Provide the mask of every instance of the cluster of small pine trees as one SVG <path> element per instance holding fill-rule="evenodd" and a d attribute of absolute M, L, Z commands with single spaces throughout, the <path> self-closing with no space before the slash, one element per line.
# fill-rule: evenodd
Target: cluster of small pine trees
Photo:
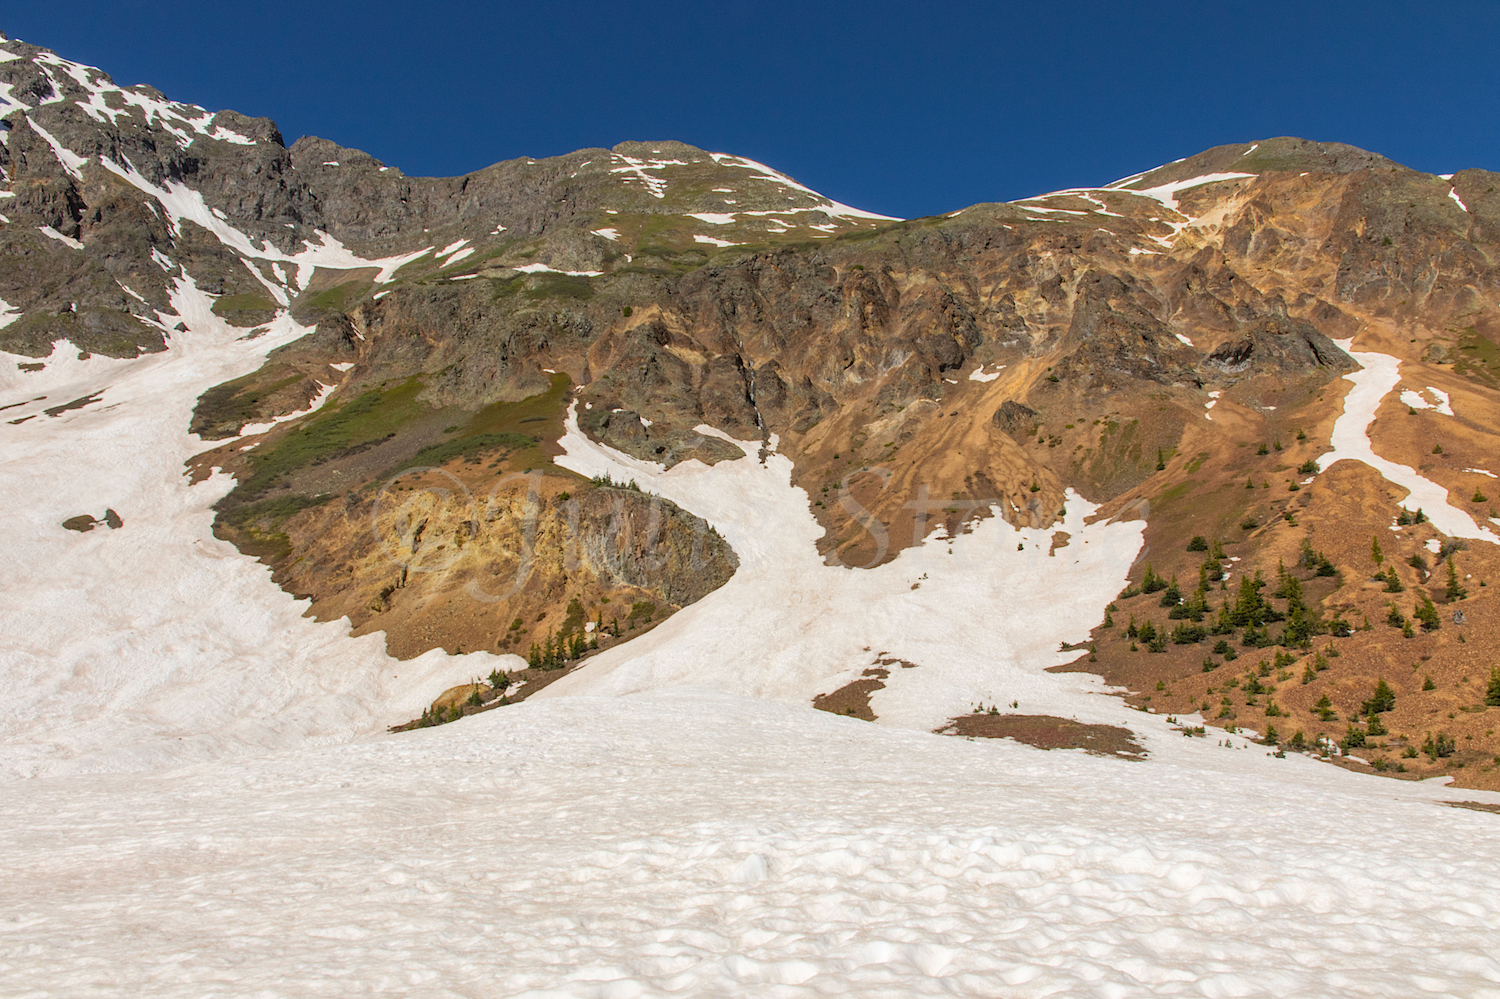
<path fill-rule="evenodd" d="M 532 641 L 527 661 L 529 668 L 543 670 L 561 669 L 570 662 L 578 660 L 589 651 L 598 649 L 600 628 L 596 627 L 587 637 L 582 630 L 571 630 L 560 635 L 555 631 L 551 633 L 540 643 Z"/>
<path fill-rule="evenodd" d="M 1246 647 L 1263 648 L 1278 645 L 1289 648 L 1310 648 L 1313 636 L 1330 633 L 1342 637 L 1352 634 L 1352 626 L 1340 616 L 1325 620 L 1305 601 L 1302 581 L 1282 564 L 1278 568 L 1278 584 L 1271 595 L 1287 602 L 1284 610 L 1277 608 L 1262 592 L 1268 584 L 1258 570 L 1253 576 L 1242 576 L 1233 597 L 1225 596 L 1214 611 L 1211 601 L 1212 584 L 1219 581 L 1221 593 L 1228 591 L 1223 582 L 1225 556 L 1221 541 L 1210 546 L 1202 536 L 1195 536 L 1188 546 L 1191 551 L 1210 551 L 1209 558 L 1200 565 L 1198 585 L 1185 597 L 1177 578 L 1165 579 L 1148 564 L 1140 586 L 1127 588 L 1120 596 L 1123 600 L 1141 594 L 1161 593 L 1160 605 L 1169 608 L 1167 619 L 1182 622 L 1171 628 L 1158 628 L 1151 620 L 1139 625 L 1132 614 L 1126 635 L 1147 645 L 1151 651 L 1164 652 L 1168 640 L 1176 644 L 1195 644 L 1211 636 L 1228 636 L 1242 630 L 1241 644 Z M 1305 545 L 1299 565 L 1313 569 L 1315 576 L 1333 576 L 1338 572 L 1326 555 Z M 1285 622 L 1279 635 L 1272 634 L 1269 624 Z M 1105 624 L 1112 625 L 1112 615 Z"/>

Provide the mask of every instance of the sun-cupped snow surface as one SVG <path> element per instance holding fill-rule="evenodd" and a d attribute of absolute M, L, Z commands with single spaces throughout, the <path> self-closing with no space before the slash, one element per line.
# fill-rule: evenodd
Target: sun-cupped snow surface
<path fill-rule="evenodd" d="M 237 752 L 368 734 L 415 715 L 444 686 L 493 668 L 495 657 L 447 657 L 440 652 L 402 663 L 386 657 L 381 635 L 349 639 L 347 622 L 317 624 L 301 616 L 308 606 L 275 588 L 266 569 L 212 535 L 213 505 L 233 484 L 221 473 L 193 487 L 184 474 L 184 460 L 210 446 L 186 431 L 195 401 L 204 390 L 258 368 L 270 350 L 308 333 L 283 312 L 261 337 L 251 340 L 212 313 L 212 298 L 179 276 L 172 294 L 174 313 L 159 317 L 169 349 L 132 360 L 78 359 L 76 348 L 60 344 L 38 372 L 22 372 L 12 354 L 0 366 L 0 406 L 23 401 L 0 426 L 0 526 L 8 568 L 0 598 L 0 773 L 7 775 L 77 770 L 150 768 Z M 83 514 L 101 518 L 114 509 L 124 525 L 78 533 L 61 528 L 62 521 Z M 48 418 L 42 409 L 91 398 L 87 404 Z"/>
<path fill-rule="evenodd" d="M 558 463 L 582 474 L 631 481 L 708 520 L 739 555 L 740 567 L 726 584 L 633 642 L 608 650 L 541 692 L 540 696 L 592 693 L 626 694 L 659 687 L 703 685 L 741 694 L 804 704 L 855 679 L 879 657 L 898 657 L 918 666 L 893 670 L 871 705 L 883 723 L 930 730 L 982 703 L 1019 703 L 1025 711 L 1117 722 L 1134 715 L 1114 698 L 1093 696 L 1105 689 L 1097 678 L 1085 673 L 1046 673 L 1043 668 L 1075 659 L 1080 652 L 1059 653 L 1061 643 L 1083 641 L 1120 588 L 1141 544 L 1143 521 L 1087 524 L 1093 506 L 1069 492 L 1066 518 L 1054 528 L 1071 536 L 1053 553 L 1054 530 L 1017 530 L 996 516 L 976 524 L 972 532 L 946 541 L 935 533 L 877 569 L 854 569 L 825 565 L 815 546 L 821 532 L 804 491 L 791 485 L 791 460 L 774 452 L 759 460 L 760 442 L 736 442 L 747 457 L 708 466 L 691 459 L 666 470 L 587 439 L 570 413 Z M 698 432 L 722 436 L 708 426 Z"/>
<path fill-rule="evenodd" d="M 1399 504 L 1408 510 L 1422 509 L 1435 529 L 1450 537 L 1479 540 L 1500 544 L 1500 538 L 1492 529 L 1478 525 L 1467 512 L 1450 504 L 1447 489 L 1423 477 L 1413 468 L 1390 461 L 1375 454 L 1367 431 L 1381 402 L 1400 382 L 1399 359 L 1387 354 L 1353 350 L 1353 338 L 1333 341 L 1360 365 L 1360 369 L 1343 377 L 1354 384 L 1344 399 L 1344 411 L 1336 420 L 1330 437 L 1333 450 L 1318 457 L 1319 472 L 1340 460 L 1355 460 L 1365 463 L 1392 483 L 1408 490 L 1408 495 Z M 1447 395 L 1440 395 L 1443 405 L 1447 404 Z"/>
<path fill-rule="evenodd" d="M 1500 917 L 1500 844 L 1493 815 L 1434 807 L 1432 785 L 1358 777 L 1309 761 L 1184 739 L 1184 765 L 1141 763 L 890 729 L 796 707 L 686 689 L 617 698 L 573 697 L 530 702 L 417 733 L 142 775 L 85 775 L 10 785 L 0 797 L 6 876 L 0 880 L 0 958 L 7 995 L 45 997 L 353 996 L 374 994 L 579 999 L 649 996 L 1074 997 L 1500 997 L 1494 930 Z"/>

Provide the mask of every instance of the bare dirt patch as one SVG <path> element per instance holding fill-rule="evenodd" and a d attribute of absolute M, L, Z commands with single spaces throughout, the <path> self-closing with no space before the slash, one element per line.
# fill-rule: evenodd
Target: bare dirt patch
<path fill-rule="evenodd" d="M 1087 724 L 1054 716 L 976 713 L 953 719 L 937 733 L 973 738 L 1008 738 L 1042 749 L 1082 749 L 1093 755 L 1114 756 L 1126 759 L 1143 760 L 1147 754 L 1129 729 L 1116 726 Z"/>

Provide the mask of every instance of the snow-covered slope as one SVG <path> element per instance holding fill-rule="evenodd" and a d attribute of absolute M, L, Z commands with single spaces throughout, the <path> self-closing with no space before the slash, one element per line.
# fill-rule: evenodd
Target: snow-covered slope
<path fill-rule="evenodd" d="M 1500 965 L 1493 948 L 1500 883 L 1495 816 L 1433 807 L 1426 787 L 1352 776 L 1299 758 L 1269 762 L 1259 747 L 1229 749 L 1189 739 L 1176 764 L 1130 762 L 931 736 L 723 694 L 686 692 L 539 701 L 406 736 L 139 776 L 46 778 L 10 788 L 0 801 L 6 875 L 0 882 L 0 993 L 19 996 L 342 996 L 392 994 L 440 997 L 828 996 L 1146 996 L 1489 997 L 1500 995 Z"/>
<path fill-rule="evenodd" d="M 0 396 L 7 420 L 0 423 L 0 521 L 8 570 L 0 601 L 6 631 L 0 650 L 0 770 L 9 775 L 66 770 L 146 768 L 243 751 L 374 732 L 421 709 L 434 689 L 491 669 L 435 653 L 402 664 L 386 657 L 379 635 L 351 641 L 344 626 L 314 624 L 299 617 L 305 606 L 274 587 L 267 571 L 212 536 L 212 505 L 233 483 L 221 475 L 192 487 L 182 463 L 205 446 L 186 430 L 193 404 L 205 388 L 255 369 L 268 351 L 308 332 L 284 313 L 261 337 L 248 339 L 211 312 L 212 299 L 180 276 L 172 300 L 177 312 L 159 316 L 169 350 L 134 360 L 78 357 L 63 344 L 38 372 L 21 370 L 27 359 L 0 354 Z M 72 516 L 103 518 L 114 510 L 124 524 L 75 534 L 59 525 Z M 87 398 L 87 405 L 50 414 L 46 410 Z"/>

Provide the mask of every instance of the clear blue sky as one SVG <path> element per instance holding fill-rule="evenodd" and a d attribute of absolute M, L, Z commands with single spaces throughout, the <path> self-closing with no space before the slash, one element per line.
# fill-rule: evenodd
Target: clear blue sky
<path fill-rule="evenodd" d="M 631 139 L 675 139 L 756 158 L 843 202 L 908 218 L 1075 185 L 1101 183 L 1220 144 L 1287 134 L 1356 144 L 1428 172 L 1500 166 L 1500 0 L 1417 3 L 1366 2 L 962 3 L 609 2 L 460 3 L 176 2 L 70 0 L 12 5 L 0 15 L 0 31 L 108 70 L 118 83 L 150 82 L 175 99 L 275 118 L 289 141 L 310 133 L 365 150 L 413 175 L 451 175 L 520 155 L 544 156 Z"/>

